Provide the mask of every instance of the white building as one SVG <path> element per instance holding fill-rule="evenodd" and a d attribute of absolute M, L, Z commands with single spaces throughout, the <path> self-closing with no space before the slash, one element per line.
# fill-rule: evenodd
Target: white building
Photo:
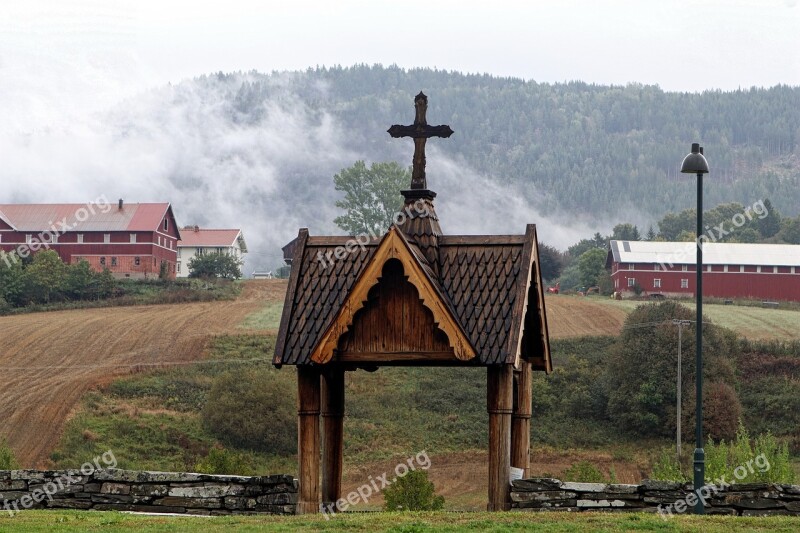
<path fill-rule="evenodd" d="M 226 253 L 234 256 L 241 261 L 247 250 L 246 244 L 241 229 L 202 229 L 197 226 L 187 226 L 180 231 L 182 240 L 178 241 L 177 250 L 178 254 L 177 263 L 177 278 L 187 278 L 190 273 L 188 265 L 195 256 L 210 253 Z"/>

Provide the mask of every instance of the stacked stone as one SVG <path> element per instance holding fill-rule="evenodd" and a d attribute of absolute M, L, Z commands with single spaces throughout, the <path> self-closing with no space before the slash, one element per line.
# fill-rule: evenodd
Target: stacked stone
<path fill-rule="evenodd" d="M 511 496 L 513 509 L 536 511 L 623 511 L 656 512 L 664 514 L 678 514 L 692 511 L 694 491 L 691 484 L 651 480 L 645 480 L 640 485 L 563 482 L 549 477 L 513 481 Z M 732 484 L 715 490 L 709 490 L 710 496 L 706 510 L 706 514 L 723 514 L 749 516 L 784 515 L 800 515 L 800 486 L 768 483 Z"/>
<path fill-rule="evenodd" d="M 32 471 L 28 470 L 0 471 L 0 513 L 18 510 L 50 508 L 119 511 L 216 515 L 239 514 L 295 514 L 298 489 L 298 483 L 292 476 L 280 475 L 253 477 L 212 475 L 189 473 L 140 472 L 105 468 L 86 475 L 77 470 L 49 471 Z"/>

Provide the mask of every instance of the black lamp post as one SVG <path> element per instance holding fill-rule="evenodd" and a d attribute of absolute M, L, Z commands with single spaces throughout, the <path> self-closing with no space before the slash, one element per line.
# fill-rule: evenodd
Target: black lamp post
<path fill-rule="evenodd" d="M 694 453 L 694 488 L 697 495 L 704 485 L 705 469 L 704 451 L 703 447 L 702 416 L 703 361 L 702 350 L 702 271 L 703 267 L 702 254 L 702 245 L 703 225 L 702 221 L 703 213 L 703 175 L 709 171 L 708 163 L 703 154 L 703 148 L 697 143 L 693 143 L 691 151 L 683 160 L 681 173 L 697 174 L 697 229 L 696 234 L 697 242 L 696 277 L 696 414 L 696 447 Z M 695 508 L 695 514 L 705 514 L 703 500 L 698 498 Z"/>

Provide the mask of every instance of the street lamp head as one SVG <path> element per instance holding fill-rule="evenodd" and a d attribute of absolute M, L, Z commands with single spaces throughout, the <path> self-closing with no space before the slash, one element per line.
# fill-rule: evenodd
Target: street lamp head
<path fill-rule="evenodd" d="M 683 160 L 681 169 L 681 173 L 698 174 L 704 174 L 709 172 L 708 162 L 707 161 L 703 154 L 703 150 L 698 143 L 693 143 L 691 152 Z"/>

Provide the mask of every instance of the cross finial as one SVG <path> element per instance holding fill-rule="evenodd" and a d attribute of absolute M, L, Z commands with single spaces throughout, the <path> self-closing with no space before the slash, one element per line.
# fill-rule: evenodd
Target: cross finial
<path fill-rule="evenodd" d="M 387 131 L 393 138 L 410 137 L 414 139 L 415 147 L 413 160 L 411 189 L 427 189 L 425 168 L 426 164 L 425 147 L 427 139 L 431 137 L 449 138 L 454 132 L 449 125 L 429 126 L 426 119 L 427 105 L 427 96 L 421 91 L 415 98 L 414 103 L 416 111 L 414 124 L 409 126 L 394 125 Z"/>

